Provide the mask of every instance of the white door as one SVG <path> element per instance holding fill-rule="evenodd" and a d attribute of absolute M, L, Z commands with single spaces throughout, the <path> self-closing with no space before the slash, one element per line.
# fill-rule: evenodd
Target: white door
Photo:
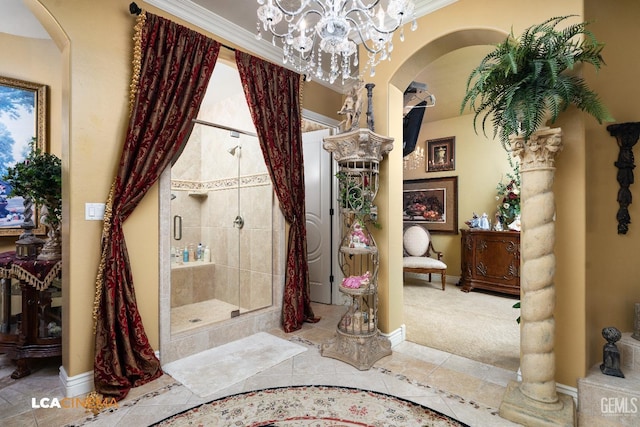
<path fill-rule="evenodd" d="M 322 148 L 322 138 L 330 135 L 330 130 L 318 130 L 320 131 L 305 132 L 303 136 L 306 212 L 307 245 L 310 287 L 310 297 L 312 301 L 331 305 L 331 262 L 332 256 L 331 249 L 331 187 L 332 183 L 331 154 Z"/>

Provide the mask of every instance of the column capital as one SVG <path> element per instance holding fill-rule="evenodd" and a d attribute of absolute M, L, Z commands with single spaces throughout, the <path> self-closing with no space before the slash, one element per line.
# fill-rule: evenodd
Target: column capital
<path fill-rule="evenodd" d="M 519 157 L 521 166 L 520 171 L 555 168 L 555 155 L 563 149 L 562 140 L 562 132 L 561 128 L 551 128 L 545 127 L 533 133 L 528 140 L 519 135 L 510 137 L 510 146 L 513 156 Z"/>

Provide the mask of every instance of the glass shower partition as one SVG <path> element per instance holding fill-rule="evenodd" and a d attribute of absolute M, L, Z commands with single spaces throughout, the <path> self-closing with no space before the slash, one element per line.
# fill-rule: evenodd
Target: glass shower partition
<path fill-rule="evenodd" d="M 272 215 L 273 191 L 257 137 L 196 121 L 188 143 L 171 170 L 171 333 L 176 334 L 213 324 L 255 310 L 272 305 Z"/>

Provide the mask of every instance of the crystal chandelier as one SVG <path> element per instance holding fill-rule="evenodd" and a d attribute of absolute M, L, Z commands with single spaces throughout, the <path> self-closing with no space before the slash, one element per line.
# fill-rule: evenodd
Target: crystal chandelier
<path fill-rule="evenodd" d="M 403 169 L 408 170 L 413 170 L 424 167 L 424 161 L 425 157 L 424 152 L 424 148 L 418 146 L 412 153 L 408 155 L 403 158 Z"/>
<path fill-rule="evenodd" d="M 332 83 L 340 76 L 344 84 L 345 80 L 358 78 L 352 72 L 352 67 L 358 67 L 358 44 L 362 45 L 368 53 L 368 64 L 371 76 L 375 75 L 375 66 L 385 59 L 389 60 L 393 45 L 392 38 L 395 31 L 400 29 L 400 41 L 405 40 L 402 28 L 407 21 L 412 20 L 411 30 L 417 29 L 413 0 L 314 0 L 257 0 L 259 6 L 257 12 L 259 20 L 257 38 L 262 39 L 262 31 L 272 33 L 272 43 L 281 42 L 283 50 L 283 63 L 292 65 L 297 71 L 306 75 L 308 79 L 314 78 Z M 328 71 L 323 68 L 323 61 L 330 60 L 330 67 Z"/>

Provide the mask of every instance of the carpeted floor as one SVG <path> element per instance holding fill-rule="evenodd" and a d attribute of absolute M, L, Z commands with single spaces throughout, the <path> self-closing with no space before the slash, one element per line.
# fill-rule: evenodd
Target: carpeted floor
<path fill-rule="evenodd" d="M 425 427 L 462 427 L 466 425 L 427 407 L 393 396 L 377 392 L 346 387 L 328 386 L 311 386 L 307 385 L 264 389 L 229 396 L 204 404 L 168 418 L 154 425 L 164 427 L 174 427 L 200 425 L 205 426 L 287 427 L 300 426 L 327 427 L 331 426 L 350 427 L 362 426 L 379 427 L 387 426 L 400 427 L 420 426 Z"/>
<path fill-rule="evenodd" d="M 520 328 L 516 320 L 521 312 L 511 307 L 518 301 L 518 297 L 475 291 L 464 293 L 455 284 L 447 283 L 444 293 L 440 288 L 440 277 L 434 277 L 431 284 L 422 280 L 427 276 L 407 274 L 404 287 L 404 320 L 406 327 L 406 339 L 412 342 L 462 356 L 491 365 L 515 371 L 519 368 L 519 338 Z"/>

